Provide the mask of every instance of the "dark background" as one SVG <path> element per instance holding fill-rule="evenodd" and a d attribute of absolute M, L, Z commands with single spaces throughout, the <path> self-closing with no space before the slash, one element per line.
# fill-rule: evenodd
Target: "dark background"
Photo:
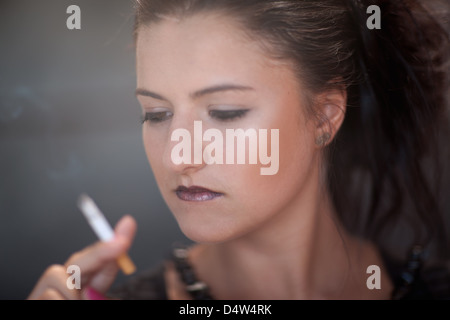
<path fill-rule="evenodd" d="M 55 263 L 63 263 L 70 255 L 97 240 L 93 232 L 76 206 L 76 200 L 81 192 L 87 192 L 97 203 L 113 225 L 123 214 L 132 214 L 138 222 L 138 233 L 130 253 L 139 270 L 155 266 L 168 252 L 175 241 L 190 242 L 182 234 L 160 195 L 148 164 L 142 144 L 139 106 L 134 94 L 135 87 L 134 52 L 132 38 L 133 14 L 133 0 L 90 0 L 0 0 L 0 299 L 25 299 L 46 267 Z M 75 4 L 81 7 L 81 30 L 67 30 L 67 6 Z M 432 9 L 448 8 L 448 0 L 423 2 Z M 448 11 L 437 13 L 446 28 L 450 25 Z M 450 200 L 445 200 L 443 207 L 450 213 Z M 121 275 L 116 282 L 124 280 Z M 447 187 L 444 192 L 450 194 Z"/>
<path fill-rule="evenodd" d="M 47 265 L 62 263 L 74 252 L 97 240 L 83 216 L 75 205 L 80 192 L 88 192 L 113 225 L 124 214 L 132 214 L 138 222 L 138 231 L 130 255 L 140 270 L 153 266 L 166 255 L 174 241 L 187 242 L 161 197 L 155 182 L 142 145 L 139 103 L 134 96 L 135 85 L 134 54 L 132 35 L 133 19 L 133 1 L 89 0 L 82 1 L 48 0 L 42 1 L 0 0 L 0 299 L 25 299 Z M 67 6 L 75 4 L 81 8 L 81 30 L 67 30 Z"/>

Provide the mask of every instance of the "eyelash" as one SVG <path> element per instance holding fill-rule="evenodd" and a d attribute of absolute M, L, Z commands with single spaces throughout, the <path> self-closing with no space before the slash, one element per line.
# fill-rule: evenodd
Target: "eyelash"
<path fill-rule="evenodd" d="M 238 110 L 211 110 L 209 111 L 209 115 L 213 118 L 217 119 L 217 120 L 225 122 L 226 121 L 230 121 L 238 119 L 244 117 L 247 112 L 250 110 L 246 109 L 240 109 Z"/>
<path fill-rule="evenodd" d="M 235 120 L 244 117 L 249 110 L 250 109 L 240 109 L 238 110 L 209 110 L 209 114 L 211 117 L 223 122 Z M 141 120 L 142 124 L 146 122 L 154 123 L 158 123 L 162 122 L 166 120 L 172 116 L 171 112 L 165 111 L 160 112 L 149 112 L 144 115 Z"/>
<path fill-rule="evenodd" d="M 148 122 L 153 123 L 159 123 L 164 121 L 168 119 L 171 115 L 171 113 L 167 111 L 163 111 L 159 112 L 151 112 L 145 113 L 145 114 L 141 120 L 141 122 L 142 124 L 148 121 Z"/>

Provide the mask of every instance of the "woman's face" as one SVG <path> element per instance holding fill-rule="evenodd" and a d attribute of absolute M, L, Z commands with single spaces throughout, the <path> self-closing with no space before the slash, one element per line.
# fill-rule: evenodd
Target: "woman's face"
<path fill-rule="evenodd" d="M 162 195 L 176 218 L 180 227 L 187 237 L 199 242 L 221 242 L 237 238 L 259 229 L 294 207 L 300 198 L 316 165 L 315 124 L 306 118 L 302 101 L 304 92 L 288 64 L 272 60 L 256 42 L 243 35 L 238 26 L 226 18 L 211 14 L 194 16 L 182 20 L 168 19 L 139 29 L 137 44 L 137 93 L 146 121 L 143 125 L 143 140 L 147 156 Z M 273 129 L 279 129 L 279 169 L 275 174 L 261 175 L 261 168 L 270 166 L 260 163 L 259 156 L 256 164 L 249 164 L 248 153 L 244 164 L 226 162 L 226 129 L 265 130 L 269 138 Z M 194 163 L 194 139 L 204 148 L 211 144 L 194 130 L 194 121 L 201 121 L 202 133 L 210 129 L 215 129 L 223 135 L 223 148 L 209 155 L 223 153 L 224 164 L 205 164 L 205 157 L 201 164 Z M 192 139 L 191 162 L 178 164 L 173 158 L 174 148 L 180 147 L 181 137 L 172 142 L 172 133 L 179 128 L 187 129 Z M 267 139 L 267 151 L 275 150 L 276 139 Z M 251 152 L 247 141 L 247 152 Z M 186 154 L 174 152 L 182 156 Z"/>

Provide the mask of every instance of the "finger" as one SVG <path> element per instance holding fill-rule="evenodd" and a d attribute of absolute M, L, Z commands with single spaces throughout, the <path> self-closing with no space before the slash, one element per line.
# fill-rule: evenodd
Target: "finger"
<path fill-rule="evenodd" d="M 69 258 L 65 265 L 76 264 L 87 272 L 98 269 L 101 265 L 113 260 L 129 249 L 130 246 L 136 231 L 136 222 L 132 217 L 127 215 L 120 219 L 116 226 L 115 237 L 110 241 L 104 242 L 100 241 L 78 252 Z M 96 257 L 95 261 L 92 257 Z"/>
<path fill-rule="evenodd" d="M 64 298 L 62 294 L 56 290 L 52 288 L 49 288 L 45 290 L 39 298 L 39 300 L 64 300 Z"/>
<path fill-rule="evenodd" d="M 92 276 L 92 277 L 89 281 L 89 287 L 103 294 L 106 293 L 111 286 L 115 279 L 117 275 L 119 269 L 116 261 L 112 261 L 104 266 L 102 270 L 96 274 Z"/>
<path fill-rule="evenodd" d="M 137 227 L 137 225 L 135 219 L 129 215 L 126 215 L 120 219 L 116 225 L 115 229 L 115 233 L 117 236 L 121 236 L 129 240 L 131 245 L 131 243 L 134 239 L 136 233 Z"/>
<path fill-rule="evenodd" d="M 65 264 L 67 266 L 72 265 L 76 265 L 80 268 L 81 272 L 82 285 L 86 284 L 94 274 L 98 273 L 106 265 L 114 261 L 119 256 L 126 251 L 129 246 L 129 241 L 121 237 L 117 237 L 108 242 L 98 242 L 72 255 Z"/>
<path fill-rule="evenodd" d="M 103 294 L 97 291 L 91 287 L 87 287 L 84 291 L 84 293 L 83 295 L 86 300 L 108 300 L 108 298 Z"/>
<path fill-rule="evenodd" d="M 49 267 L 40 279 L 27 299 L 38 299 L 44 297 L 61 297 L 67 299 L 78 299 L 82 296 L 79 289 L 70 289 L 67 285 L 68 274 L 67 273 L 67 267 L 71 265 L 76 265 L 80 268 L 81 274 L 81 285 L 83 286 L 93 278 L 94 288 L 102 292 L 106 292 L 116 277 L 118 269 L 116 259 L 128 250 L 134 238 L 136 231 L 136 221 L 130 216 L 125 216 L 116 224 L 115 237 L 111 241 L 105 242 L 98 242 L 71 256 L 66 262 L 64 266 L 56 265 Z"/>
<path fill-rule="evenodd" d="M 88 283 L 95 289 L 101 292 L 105 292 L 113 282 L 117 274 L 118 268 L 115 262 L 117 258 L 128 250 L 135 235 L 136 231 L 136 222 L 132 217 L 127 215 L 120 219 L 116 226 L 115 236 L 111 241 L 105 242 L 100 241 L 75 254 L 66 262 L 66 266 L 72 264 L 76 265 L 80 268 L 82 275 L 82 286 Z"/>
<path fill-rule="evenodd" d="M 89 285 L 94 289 L 101 293 L 105 293 L 113 283 L 116 277 L 118 270 L 117 263 L 110 263 L 97 274 L 92 278 Z M 116 224 L 115 231 L 116 236 L 126 238 L 131 243 L 135 237 L 137 226 L 135 219 L 128 215 L 126 215 Z"/>
<path fill-rule="evenodd" d="M 41 298 L 47 290 L 54 290 L 58 292 L 64 299 L 75 300 L 81 298 L 80 294 L 80 290 L 74 289 L 70 289 L 67 285 L 67 280 L 69 276 L 65 267 L 61 265 L 52 265 L 45 271 L 43 275 L 40 279 L 37 284 L 28 298 L 32 300 Z"/>

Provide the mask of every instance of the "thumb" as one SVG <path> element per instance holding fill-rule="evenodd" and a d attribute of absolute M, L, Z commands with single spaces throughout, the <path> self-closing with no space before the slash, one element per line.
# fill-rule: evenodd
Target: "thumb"
<path fill-rule="evenodd" d="M 128 250 L 134 238 L 136 231 L 137 226 L 135 220 L 131 216 L 127 215 L 122 218 L 116 225 L 115 236 L 116 239 L 125 240 L 125 243 L 129 245 L 123 249 Z M 124 253 L 118 258 L 117 263 L 124 273 L 128 275 L 134 273 L 135 269 L 136 269 L 134 263 L 130 259 L 126 253 Z"/>
<path fill-rule="evenodd" d="M 132 216 L 128 215 L 126 215 L 120 219 L 117 223 L 115 229 L 115 233 L 116 237 L 120 237 L 125 239 L 129 242 L 129 246 L 131 246 L 131 244 L 134 239 L 136 233 L 137 225 L 135 220 Z"/>
<path fill-rule="evenodd" d="M 117 223 L 115 227 L 115 239 L 112 241 L 119 241 L 123 246 L 123 254 L 126 254 L 126 251 L 128 251 L 134 239 L 136 233 L 137 225 L 135 219 L 128 214 L 120 219 Z M 105 293 L 109 288 L 115 280 L 118 268 L 116 263 L 112 262 L 104 266 L 103 270 L 93 277 L 89 285 L 93 289 L 101 293 Z"/>

